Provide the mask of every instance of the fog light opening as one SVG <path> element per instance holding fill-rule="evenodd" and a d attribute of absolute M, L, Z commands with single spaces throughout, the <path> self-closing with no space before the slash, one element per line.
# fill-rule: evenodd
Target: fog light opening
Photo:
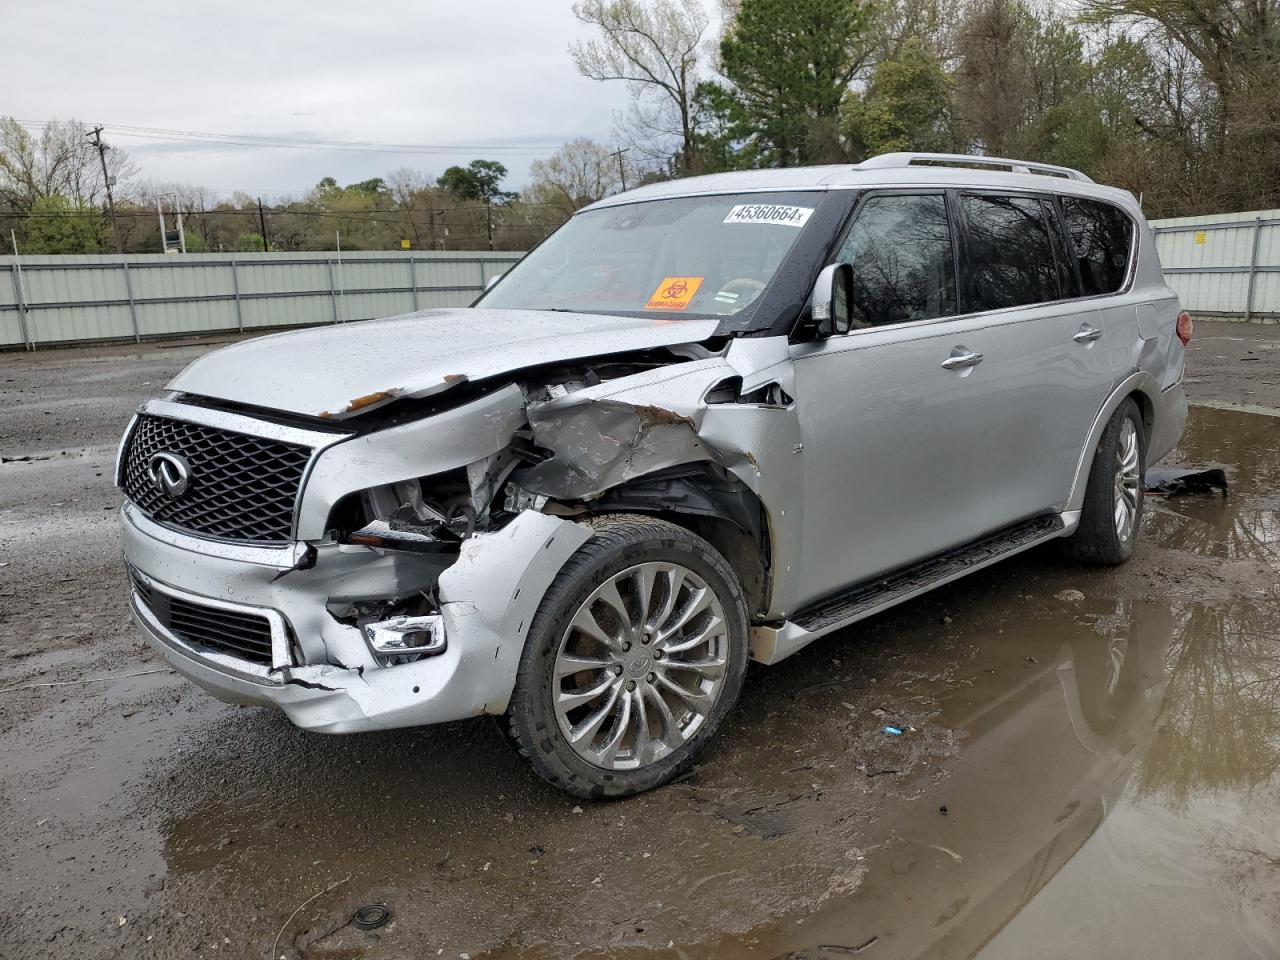
<path fill-rule="evenodd" d="M 414 662 L 443 653 L 448 647 L 440 615 L 423 616 L 400 616 L 364 625 L 363 632 L 367 643 L 374 656 L 386 666 Z"/>

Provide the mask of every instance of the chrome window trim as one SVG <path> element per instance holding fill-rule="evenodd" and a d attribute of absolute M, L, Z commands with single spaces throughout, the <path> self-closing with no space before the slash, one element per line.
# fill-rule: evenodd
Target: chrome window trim
<path fill-rule="evenodd" d="M 146 618 L 150 627 L 160 632 L 169 640 L 193 656 L 238 673 L 249 674 L 274 684 L 282 681 L 274 676 L 275 672 L 294 665 L 289 652 L 288 630 L 283 615 L 274 609 L 252 605 L 235 603 L 188 592 L 157 580 L 132 566 L 131 573 L 153 590 L 195 605 L 237 613 L 258 616 L 268 621 L 271 634 L 272 666 L 268 668 L 221 653 L 199 650 L 178 637 L 160 623 L 144 602 L 139 601 L 134 590 L 134 604 Z"/>
<path fill-rule="evenodd" d="M 242 562 L 282 569 L 292 568 L 305 553 L 307 545 L 296 542 L 277 547 L 255 546 L 240 542 L 205 538 L 164 525 L 150 518 L 131 502 L 127 500 L 122 509 L 127 520 L 142 533 L 167 545 L 202 555 L 238 562 Z"/>

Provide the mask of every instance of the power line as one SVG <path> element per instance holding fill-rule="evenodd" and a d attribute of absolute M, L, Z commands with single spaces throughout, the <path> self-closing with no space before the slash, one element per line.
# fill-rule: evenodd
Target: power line
<path fill-rule="evenodd" d="M 331 140 L 243 134 L 231 134 L 106 123 L 98 129 L 106 129 L 118 137 L 175 142 L 203 143 L 235 146 L 336 151 L 433 154 L 440 153 L 473 152 L 539 153 L 558 148 L 559 144 L 550 142 L 524 145 L 502 144 L 432 144 Z M 23 126 L 44 127 L 56 125 L 58 121 L 17 120 Z"/>
<path fill-rule="evenodd" d="M 480 216 L 485 209 L 483 203 L 472 206 L 464 206 L 421 208 L 395 208 L 367 209 L 349 212 L 266 207 L 266 212 L 273 216 L 305 216 L 360 220 L 374 220 L 395 215 L 406 216 L 452 213 L 470 211 Z M 100 215 L 95 210 L 26 211 L 16 209 L 0 211 L 0 218 L 72 218 Z M 256 204 L 253 208 L 215 209 L 184 209 L 179 211 L 184 217 L 233 215 L 258 216 Z M 560 205 L 552 203 L 526 203 L 522 201 L 513 206 L 497 208 L 516 211 L 525 209 L 553 207 L 559 209 Z M 120 218 L 153 216 L 153 211 L 134 211 L 124 210 L 117 213 Z"/>

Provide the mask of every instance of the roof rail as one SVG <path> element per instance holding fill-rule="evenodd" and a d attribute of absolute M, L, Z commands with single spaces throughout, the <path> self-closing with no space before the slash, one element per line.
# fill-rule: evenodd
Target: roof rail
<path fill-rule="evenodd" d="M 916 165 L 987 167 L 1005 168 L 1014 173 L 1036 173 L 1093 183 L 1091 178 L 1080 171 L 1069 167 L 1021 160 L 960 154 L 900 152 L 879 155 L 868 159 L 856 165 L 858 169 L 872 169 L 906 167 Z"/>

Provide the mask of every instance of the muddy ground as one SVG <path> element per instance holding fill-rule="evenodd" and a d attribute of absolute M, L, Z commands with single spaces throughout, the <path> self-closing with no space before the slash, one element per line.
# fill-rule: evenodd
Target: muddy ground
<path fill-rule="evenodd" d="M 1280 327 L 1201 323 L 1189 357 L 1189 392 L 1198 405 L 1175 460 L 1227 466 L 1232 495 L 1151 500 L 1137 557 L 1121 570 L 1084 570 L 1041 548 L 811 646 L 777 667 L 752 669 L 740 705 L 698 767 L 682 782 L 626 802 L 579 805 L 536 779 L 488 722 L 342 738 L 303 734 L 273 712 L 221 705 L 160 666 L 128 621 L 110 475 L 116 440 L 129 412 L 208 343 L 0 354 L 0 528 L 0 952 L 4 958 L 193 957 L 297 958 L 506 957 L 1015 958 L 1280 957 L 1280 417 L 1242 410 L 1280 409 Z M 385 902 L 393 921 L 373 933 L 349 925 L 354 909 Z"/>

